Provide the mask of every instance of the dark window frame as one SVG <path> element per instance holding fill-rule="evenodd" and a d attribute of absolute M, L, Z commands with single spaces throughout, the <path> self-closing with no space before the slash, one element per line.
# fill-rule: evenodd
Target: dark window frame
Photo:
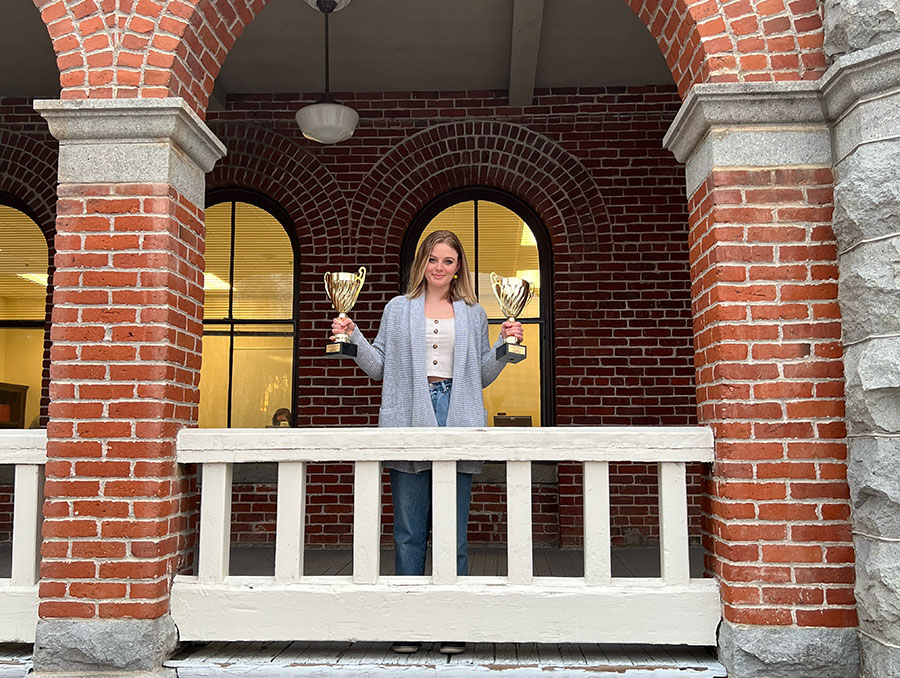
<path fill-rule="evenodd" d="M 540 269 L 539 319 L 521 319 L 522 324 L 536 324 L 540 330 L 541 349 L 539 353 L 541 386 L 541 427 L 554 426 L 556 422 L 555 401 L 555 364 L 553 358 L 553 262 L 551 241 L 545 226 L 537 214 L 526 202 L 514 195 L 499 189 L 480 186 L 471 186 L 451 190 L 436 197 L 419 210 L 412 220 L 403 237 L 401 248 L 401 272 L 402 288 L 405 292 L 417 245 L 422 233 L 435 217 L 449 207 L 466 202 L 474 201 L 474 235 L 476 246 L 472 264 L 473 272 L 478 271 L 478 201 L 495 203 L 511 211 L 524 221 L 531 230 L 537 244 Z M 489 325 L 500 325 L 504 319 L 489 319 Z M 476 274 L 475 289 L 478 294 L 479 281 Z"/>
<path fill-rule="evenodd" d="M 229 301 L 228 318 L 203 319 L 204 334 L 230 337 L 229 356 L 226 425 L 231 428 L 233 367 L 235 327 L 243 325 L 291 325 L 293 337 L 290 374 L 291 378 L 291 427 L 295 426 L 299 384 L 297 372 L 299 347 L 299 335 L 300 243 L 294 223 L 287 211 L 276 201 L 263 193 L 250 189 L 238 187 L 217 188 L 206 194 L 206 209 L 224 203 L 231 203 L 231 240 L 229 256 L 230 277 L 233 282 L 235 249 L 234 245 L 235 219 L 234 203 L 240 202 L 252 205 L 266 212 L 281 224 L 291 244 L 293 259 L 292 284 L 292 318 L 283 320 L 261 319 L 234 319 L 233 314 L 233 291 L 229 291 Z M 276 333 L 267 332 L 258 333 L 254 332 L 252 336 L 261 335 L 270 336 Z M 221 325 L 221 330 L 214 329 L 208 332 L 205 328 L 214 328 Z M 285 333 L 277 333 L 283 337 Z"/>

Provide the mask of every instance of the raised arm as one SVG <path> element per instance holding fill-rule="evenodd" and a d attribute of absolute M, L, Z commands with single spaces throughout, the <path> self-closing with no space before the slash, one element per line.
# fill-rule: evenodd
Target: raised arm
<path fill-rule="evenodd" d="M 355 360 L 364 372 L 374 380 L 379 381 L 383 379 L 384 365 L 384 351 L 386 338 L 385 336 L 387 324 L 386 320 L 389 310 L 386 306 L 381 319 L 379 330 L 374 341 L 369 343 L 357 326 L 350 336 L 350 342 L 358 347 L 358 352 Z"/>

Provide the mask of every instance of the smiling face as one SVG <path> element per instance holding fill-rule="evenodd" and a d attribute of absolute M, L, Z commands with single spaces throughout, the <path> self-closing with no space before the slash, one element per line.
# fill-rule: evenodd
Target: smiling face
<path fill-rule="evenodd" d="M 454 248 L 444 243 L 436 243 L 428 257 L 425 268 L 425 280 L 430 291 L 438 291 L 442 296 L 447 294 L 454 275 L 458 272 L 460 267 L 459 256 Z"/>

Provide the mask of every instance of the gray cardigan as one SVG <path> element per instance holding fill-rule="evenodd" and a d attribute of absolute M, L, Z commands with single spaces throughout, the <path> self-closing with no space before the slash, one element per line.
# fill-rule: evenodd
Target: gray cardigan
<path fill-rule="evenodd" d="M 437 423 L 429 393 L 426 370 L 426 349 L 424 299 L 424 295 L 413 299 L 403 296 L 394 297 L 386 305 L 375 341 L 370 344 L 357 326 L 349 340 L 359 348 L 355 361 L 372 379 L 383 381 L 379 423 L 380 427 L 436 427 Z M 487 425 L 487 414 L 484 408 L 482 389 L 494 381 L 506 364 L 496 360 L 494 348 L 503 342 L 499 338 L 494 347 L 489 344 L 487 314 L 479 304 L 471 305 L 457 300 L 454 304 L 454 348 L 453 381 L 447 423 L 448 427 L 482 427 Z M 406 472 L 417 472 L 430 468 L 430 462 L 391 462 L 384 466 Z M 458 472 L 477 473 L 481 467 L 481 462 L 458 462 Z"/>

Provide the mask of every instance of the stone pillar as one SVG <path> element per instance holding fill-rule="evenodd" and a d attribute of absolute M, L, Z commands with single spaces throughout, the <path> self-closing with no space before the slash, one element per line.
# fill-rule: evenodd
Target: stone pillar
<path fill-rule="evenodd" d="M 704 541 L 708 568 L 721 582 L 723 615 L 718 648 L 730 678 L 846 678 L 856 675 L 858 664 L 846 458 L 840 316 L 837 301 L 836 246 L 832 229 L 832 170 L 830 132 L 816 83 L 750 83 L 695 86 L 689 93 L 664 142 L 686 166 L 699 419 L 716 430 L 716 453 L 705 511 Z"/>
<path fill-rule="evenodd" d="M 837 238 L 840 274 L 839 298 L 843 319 L 843 334 L 850 461 L 848 474 L 852 499 L 862 675 L 868 678 L 900 677 L 900 40 L 894 40 L 839 58 L 820 82 L 830 117 L 834 122 L 835 209 L 834 226 Z"/>
<path fill-rule="evenodd" d="M 895 0 L 825 0 L 823 23 L 825 34 L 824 50 L 830 62 L 838 57 L 894 40 L 900 36 L 900 4 Z"/>
<path fill-rule="evenodd" d="M 35 675 L 168 675 L 161 665 L 178 640 L 169 612 L 171 576 L 186 563 L 192 538 L 187 512 L 192 480 L 182 476 L 175 462 L 175 436 L 181 427 L 196 421 L 202 328 L 203 212 L 206 174 L 225 149 L 181 99 L 36 101 L 34 106 L 48 121 L 51 133 L 60 141 L 55 287 L 52 329 L 50 405 L 39 613 L 34 654 Z"/>

